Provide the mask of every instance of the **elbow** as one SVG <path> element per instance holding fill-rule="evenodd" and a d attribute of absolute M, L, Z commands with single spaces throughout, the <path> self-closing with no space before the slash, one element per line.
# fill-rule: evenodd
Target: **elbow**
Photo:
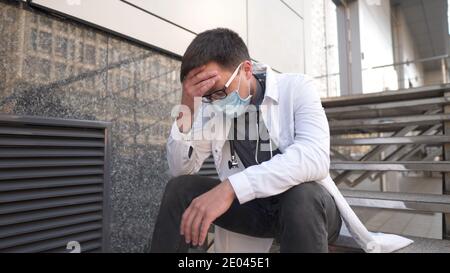
<path fill-rule="evenodd" d="M 171 177 L 177 177 L 181 175 L 181 173 L 180 168 L 177 168 L 174 164 L 170 159 L 171 158 L 167 158 L 168 160 L 167 159 L 169 169 L 168 172 Z"/>
<path fill-rule="evenodd" d="M 188 175 L 188 173 L 186 173 L 179 171 L 175 171 L 171 170 L 169 171 L 170 177 L 177 177 L 185 175 Z"/>
<path fill-rule="evenodd" d="M 330 158 L 329 153 L 325 152 L 321 152 L 320 157 L 319 155 L 320 160 L 319 160 L 317 176 L 316 180 L 322 180 L 326 178 L 329 174 L 330 166 Z"/>
<path fill-rule="evenodd" d="M 329 173 L 330 165 L 330 158 L 328 154 L 322 151 L 311 151 L 307 157 L 299 158 L 299 161 L 295 161 L 294 165 L 292 165 L 292 176 L 291 176 L 296 183 L 301 183 L 305 182 L 318 181 L 322 180 L 328 177 Z M 291 164 L 287 164 L 288 166 Z"/>
<path fill-rule="evenodd" d="M 313 150 L 317 159 L 317 176 L 316 180 L 322 180 L 326 178 L 329 174 L 330 168 L 330 152 L 329 137 L 324 141 L 320 142 L 320 144 L 316 145 Z"/>
<path fill-rule="evenodd" d="M 178 157 L 168 155 L 167 158 L 168 165 L 169 169 L 169 173 L 172 177 L 176 177 L 184 175 L 195 174 L 193 173 L 197 173 L 201 166 L 196 167 L 195 162 L 195 160 L 184 160 Z"/>
<path fill-rule="evenodd" d="M 326 178 L 329 174 L 329 167 L 330 165 L 328 161 L 328 164 L 324 164 L 324 165 L 320 170 L 318 173 L 317 179 L 315 180 L 322 180 Z"/>
<path fill-rule="evenodd" d="M 192 174 L 192 172 L 191 172 L 186 169 L 181 168 L 177 167 L 174 166 L 169 163 L 169 173 L 171 177 L 176 177 L 184 175 Z"/>
<path fill-rule="evenodd" d="M 169 175 L 172 177 L 177 177 L 182 175 L 185 174 L 182 167 L 182 164 L 171 154 L 169 149 L 168 148 L 166 157 L 169 170 L 168 171 Z"/>
<path fill-rule="evenodd" d="M 313 167 L 309 170 L 310 176 L 307 181 L 316 181 L 325 179 L 329 174 L 330 164 L 330 160 L 329 153 L 326 152 L 320 149 L 316 149 L 313 154 L 315 155 L 311 157 L 312 162 L 311 167 Z"/>
<path fill-rule="evenodd" d="M 328 177 L 329 173 L 330 165 L 330 155 L 329 150 L 324 147 L 320 147 L 309 145 L 297 145 L 292 147 L 292 151 L 291 148 L 288 153 L 289 158 L 287 162 L 285 160 L 286 166 L 293 166 L 288 170 L 292 170 L 292 176 L 293 180 L 301 183 L 306 182 L 322 180 Z"/>

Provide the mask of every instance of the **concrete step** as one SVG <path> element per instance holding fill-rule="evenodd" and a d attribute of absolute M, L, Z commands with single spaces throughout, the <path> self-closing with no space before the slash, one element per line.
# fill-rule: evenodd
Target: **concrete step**
<path fill-rule="evenodd" d="M 404 248 L 397 251 L 395 253 L 450 253 L 450 240 L 443 240 L 423 238 L 414 237 L 408 236 L 404 236 L 414 241 L 414 243 Z M 330 245 L 330 252 L 339 253 L 345 253 L 364 252 L 356 243 L 353 238 L 345 236 L 340 236 L 334 243 Z"/>
<path fill-rule="evenodd" d="M 450 213 L 450 195 L 426 194 L 407 193 L 385 192 L 366 191 L 354 190 L 341 190 L 341 192 L 351 206 L 356 207 L 366 207 L 379 208 L 403 210 L 410 210 L 428 212 L 437 212 Z"/>

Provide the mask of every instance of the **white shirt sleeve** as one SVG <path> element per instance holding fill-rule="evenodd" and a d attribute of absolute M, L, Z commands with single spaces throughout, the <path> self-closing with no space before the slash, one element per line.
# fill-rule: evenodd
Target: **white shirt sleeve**
<path fill-rule="evenodd" d="M 205 159 L 211 155 L 211 141 L 203 139 L 202 137 L 196 137 L 195 134 L 201 134 L 203 124 L 201 115 L 198 115 L 194 122 L 191 129 L 188 133 L 181 133 L 176 122 L 173 123 L 166 147 L 167 151 L 167 159 L 171 175 L 175 177 L 177 176 L 197 173 L 200 169 Z"/>

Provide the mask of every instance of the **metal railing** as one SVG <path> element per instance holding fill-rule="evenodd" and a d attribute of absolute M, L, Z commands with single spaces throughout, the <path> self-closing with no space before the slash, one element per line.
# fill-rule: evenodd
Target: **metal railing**
<path fill-rule="evenodd" d="M 443 239 L 450 239 L 450 101 L 450 84 L 441 84 L 425 87 L 408 89 L 391 92 L 384 92 L 353 96 L 330 98 L 322 100 L 330 124 L 332 161 L 331 166 L 332 177 L 337 184 L 344 184 L 351 189 L 341 190 L 351 206 L 359 207 L 442 213 L 442 229 Z M 430 174 L 435 176 L 442 177 L 442 194 L 391 192 L 386 192 L 386 183 L 391 183 L 383 178 L 387 172 L 415 173 L 421 175 L 425 184 Z M 380 183 L 379 191 L 355 190 L 354 188 L 367 181 Z"/>
<path fill-rule="evenodd" d="M 367 83 L 363 88 L 363 93 L 368 93 L 374 91 L 403 89 L 420 87 L 430 85 L 449 83 L 448 74 L 448 62 L 450 56 L 446 54 L 423 58 L 409 60 L 381 65 L 365 67 L 361 69 L 363 83 Z M 339 96 L 339 90 L 340 72 L 323 74 L 314 77 L 326 91 L 327 97 L 335 96 Z M 407 72 L 413 65 L 415 72 Z M 393 73 L 395 73 L 395 83 L 393 79 Z M 438 72 L 436 73 L 430 73 L 430 68 L 433 68 L 431 72 Z M 371 82 L 377 83 L 372 87 Z M 376 88 L 376 90 L 372 90 L 369 88 Z"/>

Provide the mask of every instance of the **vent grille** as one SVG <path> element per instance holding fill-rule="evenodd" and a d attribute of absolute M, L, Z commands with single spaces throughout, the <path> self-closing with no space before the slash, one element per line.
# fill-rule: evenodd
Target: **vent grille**
<path fill-rule="evenodd" d="M 80 244 L 81 252 L 107 252 L 109 248 L 109 143 L 110 123 L 100 122 L 0 115 L 0 252 L 70 252 L 66 245 L 73 240 Z"/>
<path fill-rule="evenodd" d="M 205 176 L 218 179 L 219 178 L 217 172 L 215 165 L 214 158 L 211 156 L 204 161 L 204 162 L 201 168 L 198 173 L 198 175 Z"/>

